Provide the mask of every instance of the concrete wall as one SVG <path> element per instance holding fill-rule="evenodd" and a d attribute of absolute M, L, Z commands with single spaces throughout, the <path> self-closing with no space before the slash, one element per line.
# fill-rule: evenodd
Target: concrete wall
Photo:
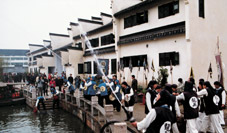
<path fill-rule="evenodd" d="M 54 67 L 55 66 L 55 62 L 54 57 L 50 57 L 45 56 L 41 57 L 43 58 L 43 65 L 45 68 L 48 67 L 46 68 L 50 67 Z"/>
<path fill-rule="evenodd" d="M 193 69 L 194 67 L 195 78 L 197 82 L 199 78 L 205 78 L 203 79 L 207 80 L 208 70 L 210 63 L 212 64 L 213 74 L 213 78 L 208 80 L 212 83 L 218 79 L 217 75 L 217 69 L 216 64 L 215 55 L 217 52 L 217 36 L 219 36 L 219 39 L 220 51 L 222 54 L 222 60 L 224 64 L 227 64 L 227 53 L 224 51 L 227 49 L 227 45 L 225 45 L 227 42 L 227 27 L 226 23 L 227 19 L 227 16 L 225 12 L 225 6 L 227 5 L 227 1 L 225 0 L 219 0 L 218 2 L 216 1 L 205 1 L 205 18 L 203 18 L 199 17 L 198 6 L 198 1 L 189 1 L 189 4 L 186 5 L 188 9 L 189 13 L 188 17 L 188 23 L 190 30 L 188 34 L 189 34 L 189 40 L 192 47 L 191 46 L 192 60 L 191 58 Z M 227 80 L 225 77 L 225 89 L 227 86 Z M 224 71 L 224 76 L 226 76 L 227 74 L 226 68 Z"/>
<path fill-rule="evenodd" d="M 76 50 L 68 49 L 69 55 L 69 64 L 71 64 L 73 68 L 74 71 L 71 73 L 75 76 L 76 75 L 78 75 L 78 63 L 83 63 L 83 51 Z"/>
<path fill-rule="evenodd" d="M 138 72 L 138 67 L 133 67 L 133 69 L 132 74 L 130 71 L 128 67 L 124 69 L 124 73 L 120 72 L 125 78 L 125 80 L 129 83 L 131 83 L 131 75 L 135 75 L 138 80 L 138 84 L 145 87 L 146 86 L 145 75 L 146 74 L 148 78 L 148 82 L 153 79 L 152 78 L 153 74 L 155 78 L 158 78 L 159 60 L 159 53 L 172 52 L 174 51 L 179 52 L 179 65 L 173 66 L 173 83 L 177 83 L 177 79 L 180 78 L 187 79 L 189 78 L 190 70 L 190 59 L 191 61 L 190 50 L 191 48 L 189 43 L 185 41 L 185 35 L 184 34 L 180 35 L 176 35 L 171 37 L 167 37 L 159 39 L 152 41 L 147 41 L 135 43 L 126 44 L 118 47 L 118 54 L 119 58 L 130 56 L 143 55 L 147 55 L 148 66 L 149 68 L 149 74 L 148 72 L 144 73 L 144 69 L 142 66 Z M 151 68 L 151 63 L 153 59 L 155 70 L 154 74 Z M 171 76 L 169 73 L 168 82 L 171 83 Z M 168 66 L 163 68 L 167 68 L 170 73 L 170 66 Z M 148 45 L 148 48 L 145 46 Z M 123 77 L 120 79 L 123 80 Z M 120 75 L 120 73 L 117 74 Z"/>
<path fill-rule="evenodd" d="M 171 1 L 164 2 L 160 2 L 158 5 L 148 9 L 148 23 L 145 23 L 131 27 L 124 29 L 124 18 L 137 13 L 138 12 L 143 12 L 144 10 L 144 9 L 140 11 L 131 12 L 130 14 L 124 16 L 119 19 L 116 20 L 118 34 L 117 38 L 120 36 L 126 35 L 142 31 L 150 29 L 167 25 L 179 22 L 185 21 L 185 5 L 183 0 L 180 0 L 179 3 L 179 13 L 176 14 L 171 16 L 159 19 L 158 16 L 158 6 L 161 5 L 166 4 L 164 3 L 168 3 Z M 120 6 L 120 3 L 119 4 Z"/>
<path fill-rule="evenodd" d="M 60 36 L 50 35 L 51 40 L 52 44 L 51 43 L 52 47 L 52 50 L 54 50 L 64 46 L 70 43 L 72 43 L 72 39 L 70 37 L 66 37 Z"/>

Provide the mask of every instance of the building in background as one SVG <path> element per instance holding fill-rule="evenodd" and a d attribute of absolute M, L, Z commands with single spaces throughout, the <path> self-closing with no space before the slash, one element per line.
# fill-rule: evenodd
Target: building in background
<path fill-rule="evenodd" d="M 30 51 L 28 50 L 12 49 L 0 49 L 0 58 L 4 59 L 3 60 L 3 73 L 23 73 L 28 71 L 28 58 L 26 54 Z"/>

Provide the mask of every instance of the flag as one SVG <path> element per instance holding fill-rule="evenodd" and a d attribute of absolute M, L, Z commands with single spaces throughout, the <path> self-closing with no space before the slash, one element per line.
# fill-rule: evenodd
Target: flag
<path fill-rule="evenodd" d="M 194 74 L 192 66 L 191 68 L 190 75 L 190 79 L 191 77 L 194 78 Z"/>
<path fill-rule="evenodd" d="M 212 66 L 210 61 L 210 65 L 208 69 L 208 73 L 210 74 L 210 78 L 212 78 Z"/>
<path fill-rule="evenodd" d="M 143 64 L 143 65 L 145 72 L 147 68 L 148 72 L 149 72 L 148 66 L 145 58 Z"/>
<path fill-rule="evenodd" d="M 222 66 L 221 55 L 219 54 L 215 56 L 216 60 L 217 67 L 218 73 L 218 80 L 223 86 L 223 73 Z"/>
<path fill-rule="evenodd" d="M 133 66 L 132 67 L 132 62 L 131 57 L 129 61 L 129 66 L 130 72 L 132 72 Z"/>
<path fill-rule="evenodd" d="M 138 68 L 139 66 L 138 70 L 140 71 L 140 60 L 138 60 Z"/>
<path fill-rule="evenodd" d="M 153 60 L 152 61 L 151 65 L 151 69 L 154 73 L 155 71 Z"/>
<path fill-rule="evenodd" d="M 172 75 L 173 68 L 172 64 L 172 60 L 170 60 L 170 72 Z"/>
<path fill-rule="evenodd" d="M 118 60 L 118 72 L 120 71 L 121 65 L 120 67 L 120 62 Z"/>
<path fill-rule="evenodd" d="M 219 37 L 217 37 L 217 46 L 218 52 L 215 56 L 217 66 L 218 74 L 218 80 L 224 87 L 224 83 L 223 78 L 224 80 L 223 73 L 222 62 L 221 58 L 221 54 L 219 50 Z"/>

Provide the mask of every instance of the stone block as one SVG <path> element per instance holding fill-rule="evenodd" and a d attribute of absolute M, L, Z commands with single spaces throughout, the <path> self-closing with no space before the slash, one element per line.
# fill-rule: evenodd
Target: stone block
<path fill-rule="evenodd" d="M 115 123 L 114 126 L 114 132 L 112 133 L 127 133 L 127 124 L 124 122 L 120 123 Z"/>

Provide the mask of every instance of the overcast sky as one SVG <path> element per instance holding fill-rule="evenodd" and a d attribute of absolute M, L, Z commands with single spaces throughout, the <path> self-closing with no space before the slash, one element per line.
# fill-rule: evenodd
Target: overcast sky
<path fill-rule="evenodd" d="M 49 33 L 55 33 L 68 34 L 67 29 L 70 22 L 76 22 L 77 18 L 84 18 L 89 19 L 93 16 L 100 17 L 100 12 L 111 14 L 110 4 L 110 0 L 0 0 L 0 49 L 28 49 L 28 43 L 35 44 L 43 44 L 43 40 L 50 40 Z"/>

